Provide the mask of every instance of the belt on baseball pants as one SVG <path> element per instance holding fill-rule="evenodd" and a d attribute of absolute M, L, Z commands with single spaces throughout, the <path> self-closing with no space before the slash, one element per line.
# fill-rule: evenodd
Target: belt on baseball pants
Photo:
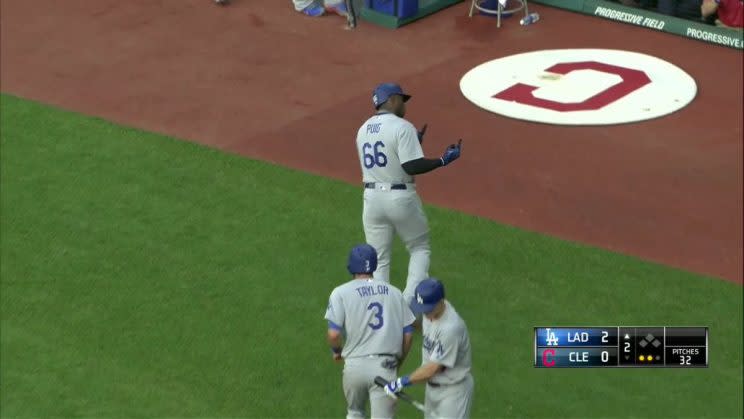
<path fill-rule="evenodd" d="M 366 189 L 375 189 L 377 185 L 388 185 L 390 190 L 406 190 L 408 189 L 408 185 L 404 183 L 382 184 L 378 184 L 374 182 L 368 182 L 363 184 Z"/>
<path fill-rule="evenodd" d="M 370 358 L 385 357 L 390 357 L 397 358 L 397 355 L 393 354 L 385 353 L 381 353 L 377 354 L 371 354 L 366 356 Z"/>
<path fill-rule="evenodd" d="M 453 385 L 459 384 L 466 380 L 468 378 L 467 376 L 462 379 L 456 382 L 452 383 L 448 383 L 444 384 L 431 382 L 432 381 L 427 381 L 427 385 L 437 388 L 439 387 Z"/>

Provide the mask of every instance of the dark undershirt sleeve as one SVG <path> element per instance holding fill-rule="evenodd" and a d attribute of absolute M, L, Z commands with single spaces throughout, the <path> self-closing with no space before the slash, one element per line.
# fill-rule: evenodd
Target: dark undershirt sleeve
<path fill-rule="evenodd" d="M 412 176 L 426 173 L 431 171 L 443 165 L 441 159 L 433 159 L 421 158 L 413 160 L 409 161 L 402 164 L 402 168 L 407 174 Z"/>

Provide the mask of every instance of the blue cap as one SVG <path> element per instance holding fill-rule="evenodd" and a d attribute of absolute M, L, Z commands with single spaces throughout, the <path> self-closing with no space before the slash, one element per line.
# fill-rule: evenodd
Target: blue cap
<path fill-rule="evenodd" d="M 374 89 L 372 97 L 372 101 L 375 107 L 376 108 L 385 103 L 390 97 L 395 95 L 399 95 L 403 97 L 404 102 L 409 100 L 412 96 L 403 92 L 403 90 L 400 85 L 393 83 L 382 83 Z"/>
<path fill-rule="evenodd" d="M 416 313 L 428 313 L 432 311 L 440 301 L 444 299 L 445 295 L 443 284 L 438 280 L 434 278 L 429 278 L 420 282 L 415 289 L 415 295 L 411 303 L 411 309 Z"/>
<path fill-rule="evenodd" d="M 368 244 L 361 244 L 356 246 L 350 251 L 347 267 L 348 271 L 352 274 L 372 273 L 377 269 L 377 253 L 375 248 Z"/>

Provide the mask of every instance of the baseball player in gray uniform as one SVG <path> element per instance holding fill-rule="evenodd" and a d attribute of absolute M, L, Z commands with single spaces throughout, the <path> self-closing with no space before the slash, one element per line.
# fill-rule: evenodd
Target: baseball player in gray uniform
<path fill-rule="evenodd" d="M 415 291 L 415 300 L 412 305 L 414 312 L 424 313 L 423 322 L 422 365 L 412 373 L 389 382 L 384 392 L 393 397 L 405 387 L 414 384 L 426 382 L 425 401 L 425 418 L 469 418 L 473 399 L 474 381 L 471 372 L 471 349 L 467 327 L 452 305 L 445 299 L 444 286 L 438 279 L 430 278 L 420 282 Z"/>
<path fill-rule="evenodd" d="M 394 418 L 396 401 L 386 396 L 385 391 L 374 383 L 375 376 L 380 376 L 392 381 L 397 375 L 397 369 L 409 353 L 412 343 L 413 325 L 415 317 L 398 288 L 388 283 L 374 279 L 372 275 L 377 266 L 377 253 L 371 245 L 365 244 L 353 247 L 349 255 L 347 269 L 353 275 L 353 279 L 335 288 L 330 296 L 325 318 L 328 322 L 327 338 L 335 361 L 344 361 L 342 385 L 347 403 L 347 418 L 364 418 L 366 404 L 369 399 L 372 418 Z"/>
<path fill-rule="evenodd" d="M 410 255 L 406 285 L 402 295 L 410 302 L 417 284 L 428 276 L 430 261 L 429 231 L 428 222 L 415 186 L 414 176 L 426 173 L 449 164 L 459 158 L 461 151 L 461 142 L 448 146 L 441 158 L 425 159 L 421 144 L 427 125 L 419 131 L 408 121 L 404 119 L 407 101 L 411 98 L 399 85 L 392 83 L 382 83 L 373 90 L 372 101 L 377 112 L 358 129 L 356 144 L 364 185 L 363 226 L 367 242 L 378 251 L 379 265 L 374 277 L 382 281 L 389 282 L 391 251 L 394 236 L 396 232 L 405 245 Z"/>

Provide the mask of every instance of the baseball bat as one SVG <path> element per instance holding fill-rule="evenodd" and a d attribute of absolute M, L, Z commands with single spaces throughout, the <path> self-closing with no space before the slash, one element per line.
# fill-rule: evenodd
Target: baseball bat
<path fill-rule="evenodd" d="M 347 9 L 347 25 L 349 29 L 354 29 L 357 24 L 357 18 L 355 9 L 354 0 L 345 0 L 346 5 Z"/>
<path fill-rule="evenodd" d="M 418 401 L 414 400 L 408 395 L 402 391 L 397 393 L 397 397 L 409 403 L 421 412 L 425 411 L 424 405 Z M 380 376 L 376 376 L 374 380 L 375 384 L 381 387 L 385 387 L 389 382 Z"/>

